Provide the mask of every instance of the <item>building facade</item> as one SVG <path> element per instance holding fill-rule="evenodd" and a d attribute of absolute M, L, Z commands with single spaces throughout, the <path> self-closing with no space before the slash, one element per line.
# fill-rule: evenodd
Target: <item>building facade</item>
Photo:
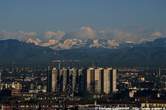
<path fill-rule="evenodd" d="M 95 70 L 95 94 L 102 94 L 103 92 L 104 82 L 103 84 L 104 80 L 103 77 L 104 69 L 102 68 L 98 68 L 96 69 Z"/>
<path fill-rule="evenodd" d="M 90 93 L 94 93 L 95 91 L 95 69 L 93 68 L 89 68 L 87 71 L 87 78 L 86 76 L 87 80 L 87 91 Z"/>
<path fill-rule="evenodd" d="M 52 79 L 51 77 L 52 81 L 52 85 L 51 83 L 52 88 L 51 92 L 56 92 L 57 88 L 58 76 L 58 70 L 55 68 L 53 68 L 52 71 Z"/>

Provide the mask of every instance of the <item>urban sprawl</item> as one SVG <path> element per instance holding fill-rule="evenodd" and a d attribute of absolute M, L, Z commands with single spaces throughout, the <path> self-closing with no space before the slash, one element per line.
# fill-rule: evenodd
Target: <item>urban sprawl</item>
<path fill-rule="evenodd" d="M 33 66 L 0 66 L 0 105 L 2 110 L 141 110 L 166 110 L 166 68 L 123 68 L 101 67 L 94 67 L 96 66 L 88 67 L 59 67 L 52 65 L 47 67 Z"/>

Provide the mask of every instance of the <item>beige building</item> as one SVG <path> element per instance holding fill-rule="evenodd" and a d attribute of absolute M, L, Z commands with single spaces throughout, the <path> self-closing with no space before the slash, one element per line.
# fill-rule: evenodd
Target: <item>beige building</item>
<path fill-rule="evenodd" d="M 60 76 L 62 79 L 62 86 L 61 84 L 62 88 L 62 90 L 65 94 L 66 93 L 67 87 L 68 74 L 69 75 L 68 69 L 64 68 L 63 67 L 60 71 Z"/>
<path fill-rule="evenodd" d="M 117 80 L 116 82 L 117 78 L 117 69 L 113 69 L 113 71 L 111 77 L 111 81 L 112 85 L 111 86 L 111 90 L 112 92 L 116 92 L 117 90 Z"/>
<path fill-rule="evenodd" d="M 53 68 L 52 71 L 52 78 L 51 82 L 52 80 L 51 84 L 52 82 L 51 87 L 51 91 L 54 92 L 56 91 L 57 87 L 58 74 L 58 70 L 55 68 Z"/>
<path fill-rule="evenodd" d="M 99 94 L 106 93 L 104 94 L 109 94 L 113 92 L 116 92 L 117 90 L 116 84 L 116 80 L 117 70 L 116 69 L 108 68 L 105 69 L 101 68 L 96 68 L 98 69 L 93 68 L 89 68 L 87 71 L 87 91 L 91 93 Z"/>
<path fill-rule="evenodd" d="M 94 93 L 95 85 L 94 86 L 95 74 L 95 69 L 93 68 L 89 68 L 87 71 L 87 91 L 91 93 Z"/>
<path fill-rule="evenodd" d="M 77 82 L 76 82 L 78 74 L 78 70 L 79 69 L 73 68 L 69 70 L 69 75 L 72 76 L 72 91 L 73 93 L 77 91 L 78 87 L 77 89 Z"/>
<path fill-rule="evenodd" d="M 104 82 L 103 79 L 103 72 L 104 72 L 103 68 L 99 68 L 95 69 L 95 93 L 98 94 L 102 94 L 103 92 L 103 85 L 104 87 L 103 82 Z"/>
<path fill-rule="evenodd" d="M 105 94 L 109 94 L 111 91 L 111 80 L 112 68 L 106 68 L 108 69 L 104 69 L 104 92 Z"/>
<path fill-rule="evenodd" d="M 112 92 L 116 92 L 117 91 L 116 84 L 116 80 L 117 70 L 115 69 L 110 68 L 106 68 L 105 70 L 104 68 L 104 93 L 106 94 L 110 94 Z"/>

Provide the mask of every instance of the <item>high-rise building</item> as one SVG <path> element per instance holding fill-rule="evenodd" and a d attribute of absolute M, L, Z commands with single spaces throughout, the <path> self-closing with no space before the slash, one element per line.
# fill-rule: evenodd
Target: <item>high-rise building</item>
<path fill-rule="evenodd" d="M 93 68 L 89 68 L 87 71 L 87 91 L 90 93 L 94 93 L 95 91 L 95 69 Z"/>
<path fill-rule="evenodd" d="M 86 69 L 79 69 L 78 72 L 78 94 L 83 95 L 84 91 L 85 93 L 86 87 L 86 71 L 87 73 Z"/>
<path fill-rule="evenodd" d="M 71 70 L 73 71 L 72 84 L 72 86 L 73 84 L 72 89 L 74 93 L 78 93 L 78 69 L 74 68 Z"/>
<path fill-rule="evenodd" d="M 103 92 L 103 85 L 104 87 L 103 82 L 104 82 L 103 79 L 103 70 L 104 72 L 103 68 L 99 68 L 95 69 L 95 93 L 98 94 L 102 94 Z"/>
<path fill-rule="evenodd" d="M 117 91 L 116 86 L 116 80 L 117 70 L 115 69 L 109 68 L 103 69 L 105 68 L 94 68 L 84 69 L 70 68 L 72 69 L 65 68 L 59 69 L 53 68 L 51 72 L 49 68 L 48 69 L 48 82 L 47 91 L 50 92 L 55 92 L 59 94 L 68 95 L 73 96 L 79 94 L 84 94 L 86 89 L 90 94 L 104 94 L 102 93 L 109 94 Z"/>
<path fill-rule="evenodd" d="M 59 69 L 58 82 L 58 93 L 61 94 L 63 90 L 63 73 L 62 69 Z"/>
<path fill-rule="evenodd" d="M 117 78 L 117 69 L 113 69 L 112 75 L 111 76 L 111 80 L 112 84 L 111 89 L 112 92 L 116 92 L 117 90 L 117 80 L 116 82 Z"/>
<path fill-rule="evenodd" d="M 111 92 L 111 80 L 112 68 L 106 68 L 108 69 L 104 69 L 104 93 L 106 94 L 110 94 Z"/>
<path fill-rule="evenodd" d="M 116 92 L 117 88 L 116 90 L 116 80 L 117 70 L 115 69 L 110 68 L 106 68 L 105 70 L 104 68 L 104 93 L 106 94 L 110 94 L 112 92 Z"/>
<path fill-rule="evenodd" d="M 62 68 L 61 70 L 61 74 L 63 77 L 62 82 L 63 80 L 62 86 L 61 84 L 62 88 L 62 92 L 66 94 L 67 90 L 68 81 L 69 77 L 69 70 L 65 68 Z"/>
<path fill-rule="evenodd" d="M 52 71 L 52 77 L 51 75 L 52 79 L 52 82 L 51 87 L 52 85 L 52 90 L 50 91 L 55 92 L 56 92 L 58 80 L 58 70 L 55 68 L 53 68 Z"/>
<path fill-rule="evenodd" d="M 78 93 L 78 69 L 74 68 L 73 68 L 69 70 L 69 77 L 70 75 L 69 79 L 70 78 L 69 82 L 70 86 L 69 85 L 71 92 L 70 90 L 71 94 L 69 95 L 75 95 L 73 94 Z"/>
<path fill-rule="evenodd" d="M 52 75 L 50 67 L 48 67 L 47 74 L 47 92 L 51 92 L 51 89 L 52 85 L 51 87 L 52 83 Z"/>

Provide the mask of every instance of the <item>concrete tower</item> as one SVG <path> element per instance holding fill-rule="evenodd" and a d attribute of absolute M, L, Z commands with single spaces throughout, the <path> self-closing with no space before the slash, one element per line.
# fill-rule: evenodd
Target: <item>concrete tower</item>
<path fill-rule="evenodd" d="M 95 91 L 95 69 L 93 68 L 89 68 L 87 71 L 87 91 L 90 93 L 94 93 Z"/>
<path fill-rule="evenodd" d="M 103 72 L 104 72 L 103 68 L 99 68 L 95 69 L 95 93 L 98 94 L 102 94 L 103 92 L 103 85 L 104 87 L 103 82 L 104 82 L 103 77 Z"/>
<path fill-rule="evenodd" d="M 105 70 L 104 68 L 104 93 L 106 94 L 110 94 L 112 92 L 116 92 L 117 91 L 116 86 L 116 80 L 117 70 L 115 69 L 110 68 L 106 68 Z"/>
<path fill-rule="evenodd" d="M 52 92 L 56 92 L 58 79 L 58 70 L 55 68 L 53 68 L 52 71 L 52 85 L 51 83 L 52 88 Z"/>
<path fill-rule="evenodd" d="M 112 92 L 116 92 L 117 90 L 117 69 L 113 69 L 113 71 L 111 77 L 111 90 Z"/>

